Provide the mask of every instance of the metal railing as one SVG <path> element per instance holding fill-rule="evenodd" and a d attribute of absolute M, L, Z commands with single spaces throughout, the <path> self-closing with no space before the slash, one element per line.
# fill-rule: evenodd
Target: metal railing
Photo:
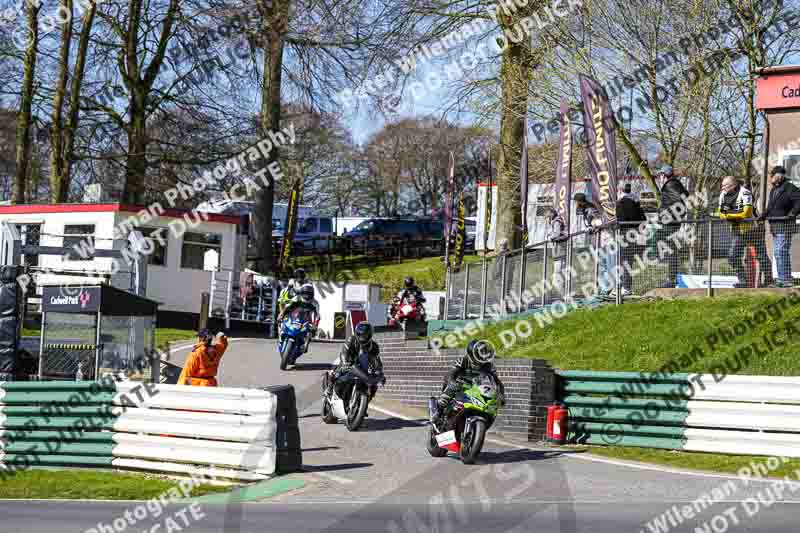
<path fill-rule="evenodd" d="M 466 264 L 460 271 L 451 273 L 446 291 L 448 319 L 470 319 L 529 311 L 554 303 L 597 297 L 621 304 L 627 299 L 651 295 L 654 289 L 665 288 L 702 289 L 711 297 L 715 288 L 791 287 L 793 283 L 791 267 L 793 257 L 800 265 L 800 247 L 792 248 L 793 235 L 798 229 L 796 218 L 726 220 L 716 216 L 663 224 L 653 222 L 612 224 L 593 231 L 582 231 L 492 257 L 484 257 L 482 262 Z"/>

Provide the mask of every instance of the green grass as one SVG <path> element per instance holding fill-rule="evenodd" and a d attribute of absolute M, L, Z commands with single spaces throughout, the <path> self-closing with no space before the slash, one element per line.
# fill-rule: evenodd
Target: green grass
<path fill-rule="evenodd" d="M 434 290 L 443 291 L 445 287 L 445 269 L 442 257 L 432 257 L 404 260 L 400 262 L 390 260 L 379 264 L 363 265 L 364 257 L 353 257 L 341 264 L 332 280 L 337 281 L 351 281 L 357 283 L 370 283 L 383 285 L 382 297 L 386 302 L 403 287 L 403 281 L 405 277 L 412 276 L 419 287 L 425 290 Z M 305 264 L 298 261 L 298 266 L 308 267 L 308 276 L 314 280 L 320 276 L 311 268 L 312 262 L 307 260 Z M 476 255 L 467 255 L 463 258 L 465 263 L 469 263 L 481 261 L 481 257 Z"/>
<path fill-rule="evenodd" d="M 752 375 L 800 375 L 800 335 L 788 335 L 784 329 L 789 322 L 800 331 L 800 306 L 789 306 L 780 319 L 770 318 L 729 343 L 710 348 L 705 339 L 721 326 L 733 327 L 768 304 L 777 302 L 781 298 L 768 296 L 750 297 L 736 296 L 689 300 L 629 303 L 619 306 L 609 305 L 594 309 L 582 309 L 572 312 L 542 328 L 529 316 L 533 331 L 527 338 L 517 338 L 515 342 L 502 343 L 501 331 L 513 330 L 516 321 L 505 321 L 488 325 L 472 338 L 488 338 L 494 342 L 501 357 L 547 359 L 555 368 L 575 370 L 656 371 L 668 362 L 700 346 L 705 356 L 682 372 L 706 372 L 745 346 L 758 341 L 763 346 L 762 335 L 777 329 L 779 333 L 777 340 L 785 344 L 764 355 L 755 355 L 736 373 Z"/>
<path fill-rule="evenodd" d="M 20 472 L 4 480 L 0 480 L 0 498 L 41 499 L 63 498 L 68 499 L 101 499 L 124 500 L 142 500 L 155 497 L 178 485 L 179 481 L 151 475 L 97 471 L 69 470 L 44 470 L 36 469 Z M 202 484 L 192 488 L 192 495 L 197 496 L 230 491 L 230 487 L 225 487 Z"/>
<path fill-rule="evenodd" d="M 188 330 L 169 328 L 156 328 L 155 333 L 155 343 L 157 347 L 163 346 L 168 342 L 172 342 L 190 340 L 194 340 L 198 331 L 194 330 Z M 40 337 L 40 329 L 36 328 L 36 329 L 26 327 L 22 329 L 22 336 L 31 336 Z M 51 335 L 58 336 L 57 332 L 51 332 Z M 69 336 L 70 332 L 66 332 L 63 334 Z"/>
<path fill-rule="evenodd" d="M 197 334 L 197 330 L 188 330 L 169 328 L 156 328 L 155 337 L 155 344 L 157 347 L 165 345 L 168 342 L 172 342 L 190 340 L 194 340 Z"/>
<path fill-rule="evenodd" d="M 767 465 L 768 456 L 726 455 L 707 453 L 627 447 L 612 447 L 592 446 L 587 449 L 593 454 L 610 458 L 659 464 L 676 468 L 682 468 L 711 471 L 722 473 L 737 474 L 740 469 L 753 463 Z M 775 470 L 769 472 L 768 477 L 782 477 L 788 475 L 791 480 L 797 480 L 798 476 L 794 470 L 800 470 L 800 459 L 792 459 L 785 463 L 781 462 Z M 751 477 L 758 477 L 755 473 Z"/>

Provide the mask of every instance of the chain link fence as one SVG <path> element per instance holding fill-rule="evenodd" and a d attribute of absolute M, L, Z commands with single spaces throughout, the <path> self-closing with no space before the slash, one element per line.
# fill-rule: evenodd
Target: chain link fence
<path fill-rule="evenodd" d="M 740 220 L 709 217 L 665 224 L 654 221 L 642 223 L 618 223 L 598 230 L 573 233 L 560 239 L 541 242 L 520 250 L 515 250 L 466 265 L 461 271 L 451 273 L 447 294 L 447 318 L 452 320 L 490 317 L 528 311 L 557 302 L 595 298 L 611 300 L 621 303 L 625 299 L 649 296 L 657 289 L 701 289 L 712 297 L 713 289 L 736 288 L 791 287 L 795 283 L 792 272 L 793 238 L 798 229 L 797 220 L 784 217 L 769 220 L 745 219 Z M 795 260 L 800 261 L 800 248 L 798 248 Z"/>

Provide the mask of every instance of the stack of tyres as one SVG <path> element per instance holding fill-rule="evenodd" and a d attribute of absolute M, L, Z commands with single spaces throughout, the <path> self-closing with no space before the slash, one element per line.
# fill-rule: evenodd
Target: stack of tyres
<path fill-rule="evenodd" d="M 276 447 L 276 473 L 286 473 L 299 471 L 302 467 L 302 458 L 301 443 L 295 391 L 292 385 L 266 387 L 262 389 L 272 393 L 276 396 L 277 402 L 276 418 L 277 424 Z"/>

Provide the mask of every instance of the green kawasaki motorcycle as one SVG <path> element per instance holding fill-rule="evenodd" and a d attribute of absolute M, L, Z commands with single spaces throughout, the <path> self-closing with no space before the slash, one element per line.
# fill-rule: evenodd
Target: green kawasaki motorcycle
<path fill-rule="evenodd" d="M 459 454 L 464 464 L 474 464 L 482 448 L 487 430 L 491 427 L 497 415 L 498 409 L 498 395 L 496 382 L 489 375 L 475 375 L 458 379 L 462 391 L 446 406 L 446 415 L 442 427 L 437 427 L 435 422 L 438 410 L 437 399 L 432 396 L 429 401 L 430 426 L 427 445 L 427 451 L 434 457 L 445 457 L 449 451 Z"/>

